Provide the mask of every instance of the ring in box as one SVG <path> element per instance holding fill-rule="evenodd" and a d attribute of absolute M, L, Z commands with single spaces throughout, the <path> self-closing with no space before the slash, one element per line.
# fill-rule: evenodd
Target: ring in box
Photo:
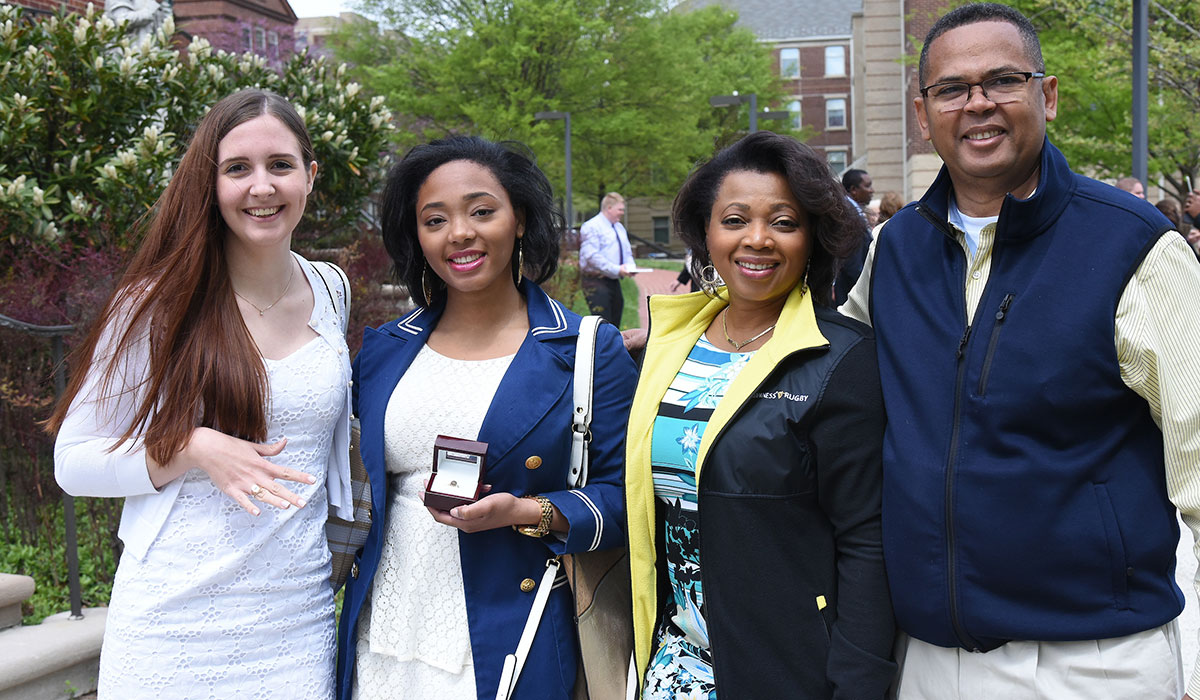
<path fill-rule="evenodd" d="M 447 511 L 455 507 L 475 502 L 481 497 L 486 459 L 487 443 L 440 435 L 435 439 L 432 469 L 432 473 L 424 495 L 424 504 L 430 508 Z"/>

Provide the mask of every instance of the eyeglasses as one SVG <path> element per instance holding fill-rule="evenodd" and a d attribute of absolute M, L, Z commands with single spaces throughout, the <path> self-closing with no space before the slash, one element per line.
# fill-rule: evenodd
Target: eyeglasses
<path fill-rule="evenodd" d="M 921 95 L 932 102 L 940 112 L 952 112 L 964 108 L 969 101 L 972 87 L 979 86 L 984 98 L 996 104 L 1012 103 L 1020 100 L 1024 94 L 1024 89 L 1028 81 L 1035 78 L 1043 78 L 1045 74 L 1041 72 L 1018 71 L 996 75 L 978 83 L 970 83 L 962 81 L 952 81 L 937 83 L 920 89 Z"/>

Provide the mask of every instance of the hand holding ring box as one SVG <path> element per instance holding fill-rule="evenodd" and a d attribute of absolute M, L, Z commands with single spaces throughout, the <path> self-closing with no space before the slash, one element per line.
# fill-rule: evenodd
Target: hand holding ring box
<path fill-rule="evenodd" d="M 486 459 L 487 443 L 440 435 L 435 440 L 431 476 L 425 490 L 424 505 L 437 510 L 448 511 L 455 507 L 472 503 L 478 500 L 482 494 Z"/>

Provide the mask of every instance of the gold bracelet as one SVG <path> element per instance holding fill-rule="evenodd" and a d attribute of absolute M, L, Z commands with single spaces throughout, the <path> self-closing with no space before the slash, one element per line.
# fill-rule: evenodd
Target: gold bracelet
<path fill-rule="evenodd" d="M 527 495 L 522 498 L 534 499 L 539 505 L 541 512 L 541 517 L 540 522 L 536 525 L 529 525 L 523 526 L 513 525 L 512 528 L 518 533 L 532 537 L 539 538 L 549 534 L 551 522 L 553 517 L 553 506 L 548 498 L 538 495 Z"/>

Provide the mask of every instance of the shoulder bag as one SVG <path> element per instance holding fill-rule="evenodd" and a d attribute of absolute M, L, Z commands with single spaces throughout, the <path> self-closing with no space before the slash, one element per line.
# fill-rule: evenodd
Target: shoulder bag
<path fill-rule="evenodd" d="M 331 554 L 332 564 L 330 582 L 335 593 L 344 584 L 354 565 L 354 558 L 365 542 L 371 527 L 372 512 L 370 481 L 361 457 L 359 446 L 360 438 L 360 426 L 357 417 L 351 416 L 349 439 L 349 453 L 354 520 L 339 519 L 334 508 L 330 507 L 326 525 L 327 540 Z M 326 263 L 341 281 L 341 297 L 344 301 L 343 317 L 348 325 L 350 302 L 348 280 L 337 266 Z M 313 269 L 323 281 L 335 312 L 338 306 L 328 282 L 314 264 Z"/>
<path fill-rule="evenodd" d="M 515 653 L 507 655 L 496 699 L 508 700 L 511 696 L 531 645 L 560 566 L 565 567 L 575 599 L 575 614 L 580 646 L 580 667 L 574 693 L 575 700 L 632 700 L 637 694 L 637 679 L 633 656 L 631 581 L 627 547 L 618 547 L 606 550 L 583 552 L 550 559 L 537 590 L 532 608 Z M 574 408 L 572 422 L 572 446 L 568 485 L 572 490 L 585 487 L 588 477 L 588 444 L 590 440 L 596 337 L 600 316 L 587 316 L 582 319 L 578 336 L 574 375 Z"/>

